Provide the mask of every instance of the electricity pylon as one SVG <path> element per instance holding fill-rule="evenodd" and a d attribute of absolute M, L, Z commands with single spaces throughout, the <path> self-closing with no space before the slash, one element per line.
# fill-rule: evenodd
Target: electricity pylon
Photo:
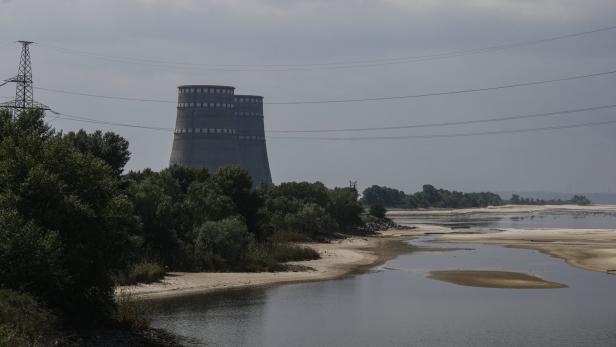
<path fill-rule="evenodd" d="M 15 77 L 5 80 L 0 86 L 9 83 L 16 83 L 16 92 L 15 99 L 4 103 L 0 103 L 0 108 L 12 110 L 14 118 L 15 117 L 24 110 L 34 109 L 43 110 L 50 110 L 49 107 L 41 103 L 34 101 L 33 94 L 33 86 L 31 62 L 29 47 L 33 42 L 27 41 L 16 41 L 22 45 L 22 48 L 18 73 Z"/>

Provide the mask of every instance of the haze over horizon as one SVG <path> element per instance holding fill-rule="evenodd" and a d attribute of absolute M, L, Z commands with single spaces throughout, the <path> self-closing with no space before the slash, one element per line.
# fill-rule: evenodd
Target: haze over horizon
<path fill-rule="evenodd" d="M 115 0 L 65 1 L 0 0 L 0 80 L 14 76 L 17 70 L 20 49 L 13 41 L 23 39 L 39 43 L 31 48 L 35 86 L 93 94 L 171 100 L 176 99 L 178 84 L 216 84 L 236 86 L 236 93 L 264 95 L 265 102 L 381 97 L 438 92 L 544 80 L 616 70 L 616 30 L 497 51 L 424 61 L 366 64 L 360 66 L 318 65 L 298 67 L 293 65 L 365 61 L 421 56 L 549 38 L 616 25 L 616 3 L 612 1 L 501 0 L 445 1 L 356 0 L 280 1 Z M 411 192 L 426 184 L 463 191 L 535 191 L 616 193 L 616 160 L 611 160 L 616 146 L 616 125 L 608 125 L 551 131 L 448 138 L 344 141 L 269 139 L 267 143 L 273 181 L 321 181 L 330 186 L 343 186 L 356 179 L 361 188 L 374 184 L 385 185 Z M 506 117 L 614 104 L 615 75 L 549 84 L 465 94 L 373 102 L 288 105 L 265 105 L 265 130 L 381 127 Z M 111 100 L 55 93 L 37 89 L 34 98 L 60 112 L 108 121 L 174 128 L 176 114 L 175 104 Z M 561 116 L 456 126 L 368 132 L 288 135 L 340 137 L 449 134 L 560 126 L 614 120 L 614 108 Z M 113 131 L 129 139 L 133 155 L 127 169 L 161 168 L 167 167 L 174 133 L 76 122 L 60 118 L 53 120 L 53 127 L 67 131 L 79 129 Z M 0 88 L 0 97 L 11 97 L 15 92 L 11 84 Z M 268 67 L 234 66 L 229 65 L 280 65 Z M 184 62 L 204 65 L 177 65 L 168 62 Z"/>

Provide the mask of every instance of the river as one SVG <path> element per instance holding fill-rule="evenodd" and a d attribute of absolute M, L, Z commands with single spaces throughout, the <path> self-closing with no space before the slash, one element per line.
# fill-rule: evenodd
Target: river
<path fill-rule="evenodd" d="M 184 337 L 186 345 L 239 346 L 549 346 L 616 346 L 616 276 L 570 267 L 561 260 L 530 250 L 506 248 L 502 246 L 441 244 L 430 243 L 430 237 L 421 237 L 410 242 L 418 246 L 462 248 L 454 251 L 420 252 L 404 254 L 369 272 L 337 280 L 279 286 L 173 298 L 149 302 L 153 326 L 166 329 Z M 587 215 L 549 214 L 531 217 L 527 215 L 482 218 L 478 217 L 429 219 L 430 223 L 476 228 L 561 228 L 615 228 L 616 215 Z M 502 289 L 467 287 L 425 278 L 428 271 L 459 269 L 515 271 L 536 275 L 550 281 L 566 284 L 569 288 L 551 289 Z M 398 220 L 402 223 L 414 223 L 420 220 Z"/>

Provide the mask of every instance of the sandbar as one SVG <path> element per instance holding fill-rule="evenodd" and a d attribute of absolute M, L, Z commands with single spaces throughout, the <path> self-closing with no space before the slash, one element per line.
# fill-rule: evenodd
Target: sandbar
<path fill-rule="evenodd" d="M 539 277 L 517 272 L 495 271 L 458 270 L 457 270 L 451 271 L 433 271 L 428 274 L 428 278 L 464 286 L 491 288 L 531 289 L 543 289 L 566 288 L 566 285 L 554 282 L 546 281 Z"/>

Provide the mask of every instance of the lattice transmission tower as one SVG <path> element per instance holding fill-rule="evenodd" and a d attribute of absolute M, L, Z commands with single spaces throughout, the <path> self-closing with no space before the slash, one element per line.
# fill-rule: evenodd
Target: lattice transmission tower
<path fill-rule="evenodd" d="M 15 77 L 5 80 L 0 86 L 10 83 L 16 83 L 16 92 L 15 99 L 4 103 L 0 103 L 0 109 L 7 109 L 12 110 L 14 118 L 15 117 L 24 110 L 34 109 L 43 110 L 50 110 L 49 107 L 41 103 L 34 101 L 33 92 L 33 85 L 31 61 L 29 47 L 34 42 L 26 41 L 17 41 L 22 47 L 19 66 L 18 73 Z"/>

